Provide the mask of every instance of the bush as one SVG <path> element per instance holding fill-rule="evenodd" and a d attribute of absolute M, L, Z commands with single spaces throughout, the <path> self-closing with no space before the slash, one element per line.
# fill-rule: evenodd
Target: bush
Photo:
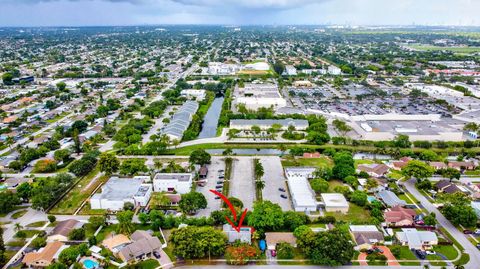
<path fill-rule="evenodd" d="M 294 257 L 294 247 L 287 243 L 283 242 L 282 242 L 278 244 L 276 250 L 277 248 L 277 255 L 279 259 L 293 259 Z"/>
<path fill-rule="evenodd" d="M 44 159 L 36 162 L 34 169 L 35 172 L 40 173 L 48 173 L 56 171 L 57 167 L 57 163 L 55 160 L 49 159 Z"/>
<path fill-rule="evenodd" d="M 45 246 L 46 246 L 46 241 L 45 237 L 39 237 L 35 238 L 31 243 L 31 246 L 37 249 L 41 248 Z"/>

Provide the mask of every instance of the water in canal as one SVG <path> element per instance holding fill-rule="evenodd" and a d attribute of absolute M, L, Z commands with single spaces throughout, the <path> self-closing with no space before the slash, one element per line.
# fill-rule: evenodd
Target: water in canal
<path fill-rule="evenodd" d="M 216 137 L 217 128 L 218 122 L 222 108 L 222 106 L 224 99 L 223 97 L 219 97 L 215 98 L 206 114 L 204 118 L 204 121 L 202 125 L 202 129 L 199 135 L 199 139 L 206 138 L 211 138 Z"/>

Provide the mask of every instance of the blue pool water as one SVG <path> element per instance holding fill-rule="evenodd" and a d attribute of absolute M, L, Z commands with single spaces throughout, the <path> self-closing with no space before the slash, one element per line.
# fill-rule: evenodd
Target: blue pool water
<path fill-rule="evenodd" d="M 367 198 L 368 202 L 372 203 L 373 201 L 377 201 L 377 199 L 373 196 L 368 196 Z"/>
<path fill-rule="evenodd" d="M 97 268 L 99 264 L 96 262 L 89 259 L 87 259 L 83 261 L 83 264 L 85 268 L 90 269 Z"/>

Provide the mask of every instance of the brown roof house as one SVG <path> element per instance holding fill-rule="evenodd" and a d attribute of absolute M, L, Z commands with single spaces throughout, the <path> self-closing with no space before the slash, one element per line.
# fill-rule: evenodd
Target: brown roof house
<path fill-rule="evenodd" d="M 61 242 L 55 241 L 57 242 L 49 242 L 45 247 L 41 249 L 36 252 L 31 252 L 26 254 L 21 262 L 24 263 L 26 267 L 31 268 L 43 268 L 48 266 L 53 263 L 53 262 L 58 256 L 63 249 L 67 247 Z"/>
<path fill-rule="evenodd" d="M 155 251 L 161 251 L 162 245 L 158 237 L 152 236 L 148 231 L 137 230 L 131 235 L 131 239 L 132 243 L 124 246 L 118 253 L 119 258 L 123 260 L 121 261 L 128 262 L 138 260 L 142 260 L 146 258 L 151 257 Z"/>
<path fill-rule="evenodd" d="M 447 165 L 443 162 L 429 162 L 429 165 L 432 167 L 437 170 L 442 169 L 443 169 L 447 168 Z"/>
<path fill-rule="evenodd" d="M 404 208 L 400 206 L 395 206 L 390 209 L 385 211 L 384 214 L 384 218 L 387 225 L 392 226 L 408 226 L 413 225 L 414 221 L 414 217 L 417 215 L 415 211 L 416 210 Z"/>
<path fill-rule="evenodd" d="M 439 180 L 435 185 L 435 187 L 439 190 L 437 191 L 441 193 L 445 193 L 452 194 L 458 192 L 462 192 L 462 191 L 457 185 L 453 183 L 448 180 Z"/>
<path fill-rule="evenodd" d="M 388 173 L 389 169 L 390 169 L 387 165 L 383 164 L 361 164 L 357 166 L 357 171 L 363 171 L 369 174 L 370 176 L 375 177 L 381 177 Z"/>
<path fill-rule="evenodd" d="M 384 238 L 383 233 L 381 233 L 375 225 L 350 225 L 350 231 L 355 241 L 356 245 L 355 249 L 357 250 L 366 249 L 370 249 L 373 245 L 384 242 Z"/>
<path fill-rule="evenodd" d="M 459 170 L 474 170 L 475 168 L 476 167 L 474 162 L 458 161 L 452 161 L 448 163 L 448 167 L 453 168 Z"/>
<path fill-rule="evenodd" d="M 84 223 L 74 219 L 67 219 L 69 220 L 60 221 L 52 231 L 49 236 L 48 235 L 47 241 L 51 242 L 52 241 L 59 241 L 64 242 L 68 241 L 68 236 L 72 230 L 82 227 Z"/>
<path fill-rule="evenodd" d="M 267 249 L 271 250 L 275 250 L 277 245 L 278 244 L 284 242 L 289 244 L 294 247 L 298 246 L 297 245 L 296 239 L 293 233 L 285 232 L 268 232 L 264 234 L 266 238 L 265 238 L 267 245 Z"/>
<path fill-rule="evenodd" d="M 102 246 L 103 246 L 111 251 L 115 254 L 119 252 L 121 248 L 122 248 L 126 245 L 131 243 L 130 239 L 125 235 L 121 234 L 120 234 L 109 237 L 104 240 L 103 239 Z"/>

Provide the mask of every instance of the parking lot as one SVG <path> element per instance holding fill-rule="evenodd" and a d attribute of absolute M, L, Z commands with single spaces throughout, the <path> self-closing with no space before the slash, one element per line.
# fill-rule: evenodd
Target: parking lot
<path fill-rule="evenodd" d="M 230 185 L 230 196 L 235 197 L 241 200 L 244 204 L 244 208 L 248 208 L 250 211 L 253 207 L 253 203 L 255 199 L 255 187 L 253 177 L 253 157 L 245 157 L 237 156 L 234 157 L 232 174 Z M 267 171 L 264 172 L 267 173 Z"/>
<path fill-rule="evenodd" d="M 222 157 L 216 157 L 212 156 L 211 163 L 208 167 L 209 171 L 207 177 L 207 181 L 206 185 L 202 187 L 200 186 L 196 186 L 196 191 L 202 193 L 206 197 L 207 201 L 207 208 L 199 211 L 196 216 L 210 216 L 210 213 L 213 211 L 219 210 L 221 205 L 221 199 L 215 199 L 216 195 L 210 192 L 211 189 L 215 189 L 218 180 L 218 170 L 222 169 L 223 171 L 225 168 L 225 164 Z"/>
<path fill-rule="evenodd" d="M 265 173 L 264 174 L 263 179 L 265 182 L 265 187 L 262 191 L 263 200 L 268 200 L 272 202 L 280 205 L 283 211 L 292 210 L 291 202 L 291 198 L 289 194 L 280 158 L 277 156 L 264 156 L 258 157 L 260 161 L 264 168 Z M 280 197 L 281 194 L 287 195 L 287 199 Z M 287 192 L 280 192 L 279 188 L 285 189 Z"/>

